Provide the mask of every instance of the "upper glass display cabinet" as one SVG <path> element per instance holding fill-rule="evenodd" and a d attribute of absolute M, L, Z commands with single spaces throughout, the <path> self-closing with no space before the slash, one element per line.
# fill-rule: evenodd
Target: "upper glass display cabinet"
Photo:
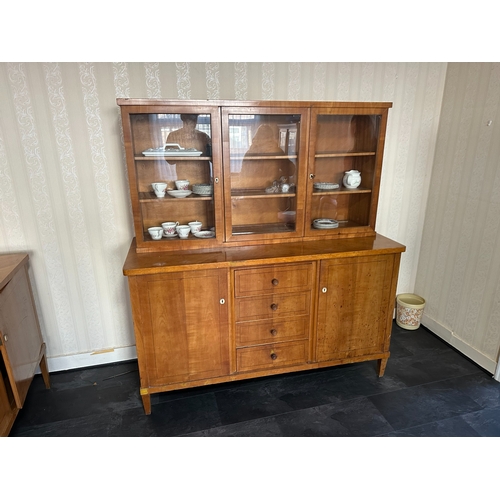
<path fill-rule="evenodd" d="M 308 177 L 309 181 L 305 236 L 314 236 L 319 234 L 358 235 L 374 233 L 378 199 L 387 110 L 343 109 L 339 110 L 323 109 L 319 108 L 312 111 L 311 122 L 311 138 L 308 164 L 309 168 Z"/>
<path fill-rule="evenodd" d="M 374 236 L 388 114 L 391 103 L 300 101 L 203 101 L 151 99 L 118 99 L 121 110 L 137 252 L 178 251 L 193 249 L 212 249 L 223 246 L 255 245 L 329 238 Z"/>
<path fill-rule="evenodd" d="M 125 140 L 137 246 L 138 250 L 151 251 L 197 247 L 201 239 L 213 240 L 220 244 L 223 240 L 223 225 L 221 221 L 222 185 L 220 174 L 220 145 L 219 135 L 220 125 L 218 107 L 169 108 L 150 107 L 122 107 Z"/>
<path fill-rule="evenodd" d="M 225 198 L 225 226 L 226 242 L 290 238 L 303 236 L 306 149 L 309 120 L 309 110 L 298 108 L 263 108 L 223 108 L 222 114 L 223 154 Z"/>

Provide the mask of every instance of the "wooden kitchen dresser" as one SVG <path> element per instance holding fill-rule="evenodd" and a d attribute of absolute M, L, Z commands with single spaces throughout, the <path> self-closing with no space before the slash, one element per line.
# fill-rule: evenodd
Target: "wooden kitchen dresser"
<path fill-rule="evenodd" d="M 182 101 L 139 99 L 117 99 L 121 108 L 135 235 L 123 269 L 129 283 L 140 376 L 141 394 L 146 414 L 151 413 L 151 394 L 177 389 L 377 359 L 379 376 L 383 375 L 390 353 L 389 346 L 400 258 L 406 247 L 375 232 L 375 226 L 389 103 L 250 101 Z M 193 221 L 202 222 L 202 233 L 184 239 L 169 236 L 153 241 L 147 229 L 169 221 L 184 224 Z M 176 179 L 188 180 L 191 193 L 181 199 L 170 195 Z M 360 185 L 344 186 L 344 174 L 354 170 L 360 173 Z M 169 187 L 164 197 L 157 198 L 151 185 L 160 181 Z"/>

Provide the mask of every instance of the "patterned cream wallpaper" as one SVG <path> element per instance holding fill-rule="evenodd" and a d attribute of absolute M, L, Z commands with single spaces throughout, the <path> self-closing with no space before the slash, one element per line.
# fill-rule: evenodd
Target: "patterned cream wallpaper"
<path fill-rule="evenodd" d="M 448 68 L 434 164 L 431 181 L 415 290 L 427 299 L 423 323 L 450 343 L 493 373 L 497 363 L 500 345 L 500 71 L 500 63 L 449 63 Z"/>
<path fill-rule="evenodd" d="M 407 252 L 403 254 L 398 292 L 412 292 L 414 288 L 447 67 L 447 63 L 187 63 L 38 63 L 0 63 L 0 252 L 29 251 L 32 264 L 31 272 L 51 369 L 70 368 L 133 356 L 134 342 L 126 280 L 122 275 L 122 267 L 133 233 L 117 97 L 153 97 L 191 99 L 258 99 L 391 101 L 394 105 L 390 111 L 377 228 L 380 233 L 407 245 Z M 112 354 L 91 355 L 108 349 Z"/>

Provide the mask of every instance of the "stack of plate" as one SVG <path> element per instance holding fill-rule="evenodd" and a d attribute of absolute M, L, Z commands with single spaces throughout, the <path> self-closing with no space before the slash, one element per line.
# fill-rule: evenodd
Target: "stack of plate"
<path fill-rule="evenodd" d="M 204 196 L 208 196 L 212 195 L 213 191 L 213 186 L 209 184 L 193 184 L 192 189 L 193 193 L 199 195 Z"/>
<path fill-rule="evenodd" d="M 337 221 L 333 219 L 317 219 L 313 220 L 313 227 L 317 229 L 330 229 L 337 228 L 339 225 L 338 221 Z"/>
<path fill-rule="evenodd" d="M 335 183 L 321 182 L 317 182 L 313 184 L 314 189 L 330 190 L 337 189 L 340 187 L 339 184 Z"/>

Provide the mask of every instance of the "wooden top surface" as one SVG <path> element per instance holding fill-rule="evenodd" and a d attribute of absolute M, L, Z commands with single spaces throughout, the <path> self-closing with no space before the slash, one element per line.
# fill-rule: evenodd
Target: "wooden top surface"
<path fill-rule="evenodd" d="M 293 243 L 246 246 L 180 252 L 136 253 L 135 238 L 133 241 L 123 268 L 124 275 L 128 276 L 213 268 L 228 268 L 238 266 L 289 263 L 305 261 L 379 254 L 401 253 L 405 251 L 405 246 L 378 234 L 374 237 L 360 238 L 344 238 Z"/>
<path fill-rule="evenodd" d="M 4 287 L 11 279 L 20 266 L 24 264 L 28 259 L 28 253 L 17 253 L 15 254 L 0 254 L 0 290 L 4 288 Z"/>
<path fill-rule="evenodd" d="M 300 101 L 262 100 L 246 100 L 242 101 L 236 100 L 190 100 L 170 99 L 128 98 L 117 98 L 116 101 L 119 106 L 146 106 L 157 105 L 180 106 L 221 106 L 226 107 L 255 106 L 259 107 L 263 106 L 274 107 L 278 106 L 295 107 L 309 107 L 313 106 L 318 107 L 355 108 L 377 107 L 388 108 L 392 108 L 392 102 L 327 101 Z"/>

